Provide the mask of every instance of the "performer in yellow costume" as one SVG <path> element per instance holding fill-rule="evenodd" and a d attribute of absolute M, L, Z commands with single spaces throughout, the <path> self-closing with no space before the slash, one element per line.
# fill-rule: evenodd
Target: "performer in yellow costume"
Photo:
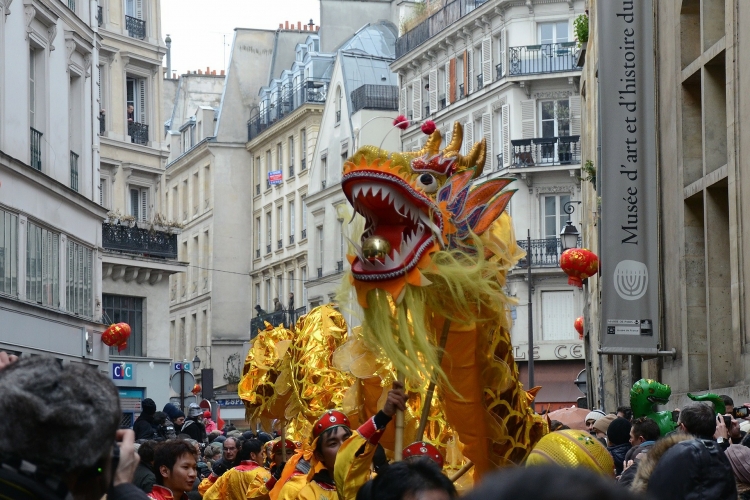
<path fill-rule="evenodd" d="M 269 471 L 259 465 L 264 462 L 264 454 L 261 442 L 254 439 L 244 441 L 238 455 L 241 461 L 239 466 L 232 468 L 221 476 L 216 481 L 206 492 L 203 496 L 203 500 L 231 500 L 264 499 L 268 498 L 268 493 L 273 486 L 275 482 Z"/>

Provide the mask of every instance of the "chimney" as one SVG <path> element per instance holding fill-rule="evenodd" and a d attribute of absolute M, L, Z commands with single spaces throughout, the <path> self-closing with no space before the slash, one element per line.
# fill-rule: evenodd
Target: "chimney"
<path fill-rule="evenodd" d="M 301 23 L 299 20 L 297 23 L 297 30 L 300 31 L 301 31 Z"/>
<path fill-rule="evenodd" d="M 210 67 L 207 66 L 206 70 L 206 74 L 208 75 L 212 74 L 211 73 Z"/>
<path fill-rule="evenodd" d="M 177 75 L 176 72 L 173 71 L 172 73 L 172 77 L 173 79 L 177 79 Z"/>
<path fill-rule="evenodd" d="M 203 71 L 199 69 L 197 72 L 197 74 L 202 75 L 203 73 L 201 72 Z"/>
<path fill-rule="evenodd" d="M 319 31 L 319 25 L 318 27 L 316 24 L 315 29 L 316 32 Z"/>
<path fill-rule="evenodd" d="M 225 76 L 225 70 L 221 70 L 220 74 L 221 76 Z"/>
<path fill-rule="evenodd" d="M 285 21 L 285 30 L 289 30 L 289 21 Z"/>
<path fill-rule="evenodd" d="M 311 18 L 308 24 L 309 28 L 309 31 L 312 31 L 314 26 L 313 18 L 312 20 Z"/>
<path fill-rule="evenodd" d="M 279 30 L 282 30 L 283 29 L 283 25 L 281 22 L 279 25 Z"/>
<path fill-rule="evenodd" d="M 171 65 L 171 38 L 169 34 L 167 34 L 165 39 L 166 49 L 167 68 L 166 69 L 167 79 L 172 74 Z"/>
<path fill-rule="evenodd" d="M 308 31 L 308 25 L 304 25 L 304 31 Z"/>

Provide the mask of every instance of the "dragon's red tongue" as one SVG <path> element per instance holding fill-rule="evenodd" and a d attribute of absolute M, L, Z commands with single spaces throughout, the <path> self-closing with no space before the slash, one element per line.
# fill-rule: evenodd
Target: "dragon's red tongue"
<path fill-rule="evenodd" d="M 375 235 L 382 237 L 388 240 L 392 248 L 399 249 L 405 231 L 407 226 L 405 225 L 379 225 L 374 232 Z"/>

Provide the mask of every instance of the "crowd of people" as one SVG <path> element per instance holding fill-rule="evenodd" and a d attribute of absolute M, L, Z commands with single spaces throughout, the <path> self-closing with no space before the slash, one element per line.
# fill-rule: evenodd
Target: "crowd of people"
<path fill-rule="evenodd" d="M 229 424 L 217 430 L 210 414 L 192 403 L 185 413 L 170 403 L 158 411 L 155 402 L 147 398 L 132 429 L 119 429 L 121 416 L 117 390 L 105 376 L 83 365 L 59 363 L 43 356 L 18 359 L 0 352 L 0 408 L 5 418 L 0 430 L 0 498 L 17 500 L 54 499 L 116 500 L 256 500 L 448 500 L 459 497 L 453 481 L 443 469 L 444 459 L 437 448 L 425 442 L 412 443 L 403 450 L 404 460 L 390 463 L 378 441 L 398 410 L 404 410 L 407 397 L 400 383 L 394 383 L 380 412 L 356 428 L 342 412 L 329 410 L 314 423 L 310 443 L 298 443 L 264 431 L 239 431 Z M 505 467 L 481 479 L 465 496 L 468 500 L 525 498 L 586 500 L 651 498 L 657 500 L 685 499 L 750 500 L 750 423 L 731 417 L 733 402 L 726 397 L 727 415 L 716 415 L 711 404 L 697 402 L 683 407 L 677 417 L 677 430 L 662 437 L 657 423 L 647 418 L 633 418 L 627 407 L 610 416 L 596 409 L 585 416 L 585 430 L 573 430 L 559 422 L 550 421 L 550 432 L 537 444 L 523 467 Z"/>

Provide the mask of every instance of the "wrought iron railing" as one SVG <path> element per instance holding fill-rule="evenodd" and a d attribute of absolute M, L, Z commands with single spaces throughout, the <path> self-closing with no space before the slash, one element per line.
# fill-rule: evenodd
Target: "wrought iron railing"
<path fill-rule="evenodd" d="M 559 267 L 559 260 L 562 250 L 560 238 L 547 238 L 545 239 L 535 239 L 531 240 L 531 248 L 529 249 L 527 240 L 517 240 L 518 246 L 526 252 L 527 256 L 520 260 L 517 267 L 526 268 L 530 259 L 531 267 Z M 578 243 L 579 247 L 582 241 L 579 237 Z"/>
<path fill-rule="evenodd" d="M 318 267 L 317 270 L 317 276 L 318 278 L 322 278 L 323 274 L 323 270 L 322 267 Z"/>
<path fill-rule="evenodd" d="M 498 80 L 502 78 L 503 76 L 503 63 L 501 62 L 496 65 L 496 79 Z"/>
<path fill-rule="evenodd" d="M 139 254 L 150 257 L 156 257 L 168 259 L 177 259 L 177 235 L 162 231 L 121 224 L 112 224 L 103 222 L 102 244 L 105 249 L 119 251 L 125 253 Z"/>
<path fill-rule="evenodd" d="M 30 160 L 31 167 L 38 170 L 42 170 L 42 139 L 43 133 L 31 127 L 30 130 Z"/>
<path fill-rule="evenodd" d="M 443 95 L 440 95 L 438 99 L 438 105 L 440 110 L 444 109 L 446 107 L 447 103 L 446 97 L 443 93 Z"/>
<path fill-rule="evenodd" d="M 293 164 L 289 166 L 289 177 L 293 177 L 295 175 L 295 171 L 294 166 Z"/>
<path fill-rule="evenodd" d="M 103 10 L 102 6 L 98 6 L 97 9 L 97 17 L 98 25 L 100 28 L 103 24 Z"/>
<path fill-rule="evenodd" d="M 126 28 L 130 37 L 140 39 L 144 39 L 146 35 L 146 25 L 145 21 L 137 18 L 125 15 L 125 19 L 126 23 Z"/>
<path fill-rule="evenodd" d="M 504 157 L 502 153 L 496 155 L 497 159 L 497 164 L 496 169 L 498 169 L 498 170 L 502 168 L 504 163 Z"/>
<path fill-rule="evenodd" d="M 430 114 L 430 108 L 429 104 L 425 106 L 423 112 L 423 118 L 426 117 L 428 117 Z"/>
<path fill-rule="evenodd" d="M 265 330 L 265 321 L 274 326 L 282 324 L 287 327 L 296 323 L 297 320 L 307 312 L 305 306 L 294 309 L 290 309 L 268 313 L 261 314 L 251 319 L 250 328 L 250 333 L 251 339 L 256 337 L 259 331 Z"/>
<path fill-rule="evenodd" d="M 264 101 L 264 109 L 252 117 L 248 122 L 248 141 L 252 140 L 279 120 L 285 117 L 305 103 L 315 103 L 324 104 L 326 100 L 329 82 L 325 80 L 310 79 L 292 88 L 285 87 L 279 92 L 275 93 L 272 99 Z"/>
<path fill-rule="evenodd" d="M 78 184 L 79 171 L 78 167 L 79 155 L 70 150 L 70 186 L 72 190 L 78 191 Z"/>
<path fill-rule="evenodd" d="M 307 238 L 306 233 L 306 228 L 303 228 L 301 231 L 301 239 L 303 239 L 303 240 Z"/>
<path fill-rule="evenodd" d="M 380 110 L 393 111 L 398 110 L 399 90 L 397 85 L 384 85 L 364 84 L 351 92 L 352 104 L 352 114 L 362 109 Z"/>
<path fill-rule="evenodd" d="M 462 99 L 465 97 L 464 90 L 464 84 L 459 84 L 458 89 L 458 95 L 457 99 Z"/>
<path fill-rule="evenodd" d="M 490 1 L 488 0 L 454 0 L 422 22 L 398 38 L 396 42 L 396 58 L 398 59 L 419 46 L 442 31 L 455 23 L 461 18 L 471 12 L 478 7 Z"/>
<path fill-rule="evenodd" d="M 538 166 L 557 165 L 580 164 L 581 160 L 580 135 L 568 136 L 511 140 L 513 152 L 512 163 L 513 168 L 521 168 Z"/>
<path fill-rule="evenodd" d="M 335 116 L 336 121 L 334 121 L 338 124 L 340 122 L 341 116 L 341 112 L 342 111 L 338 110 L 335 112 L 336 118 Z"/>
<path fill-rule="evenodd" d="M 483 74 L 478 74 L 477 77 L 477 90 L 482 89 L 484 86 Z"/>
<path fill-rule="evenodd" d="M 576 47 L 576 42 L 565 42 L 513 47 L 509 47 L 509 75 L 518 75 L 541 74 L 559 72 L 579 71 L 575 57 Z"/>
<path fill-rule="evenodd" d="M 256 190 L 256 195 L 260 195 L 260 184 L 256 184 L 256 188 L 255 192 Z"/>
<path fill-rule="evenodd" d="M 136 122 L 128 122 L 128 135 L 131 137 L 132 143 L 144 145 L 148 143 L 149 136 L 148 131 L 149 128 L 147 124 L 140 123 Z"/>
<path fill-rule="evenodd" d="M 266 254 L 270 254 L 271 252 L 271 244 L 267 244 L 266 249 Z"/>
<path fill-rule="evenodd" d="M 336 265 L 337 272 L 343 272 L 344 266 L 343 267 L 343 262 L 344 261 L 341 260 L 337 261 L 337 267 Z"/>
<path fill-rule="evenodd" d="M 290 235 L 289 238 L 289 243 L 290 245 L 294 244 L 295 240 L 295 239 L 294 235 Z"/>
<path fill-rule="evenodd" d="M 257 248 L 255 254 L 255 258 L 258 259 L 260 258 L 260 252 L 261 252 L 259 248 Z"/>
<path fill-rule="evenodd" d="M 100 135 L 104 135 L 106 128 L 106 114 L 104 111 L 100 111 L 99 114 L 99 131 Z"/>
<path fill-rule="evenodd" d="M 283 247 L 283 239 L 279 239 L 277 242 L 277 249 L 282 249 Z"/>
<path fill-rule="evenodd" d="M 306 158 L 303 157 L 301 160 L 301 166 L 300 171 L 305 171 L 306 169 Z"/>

